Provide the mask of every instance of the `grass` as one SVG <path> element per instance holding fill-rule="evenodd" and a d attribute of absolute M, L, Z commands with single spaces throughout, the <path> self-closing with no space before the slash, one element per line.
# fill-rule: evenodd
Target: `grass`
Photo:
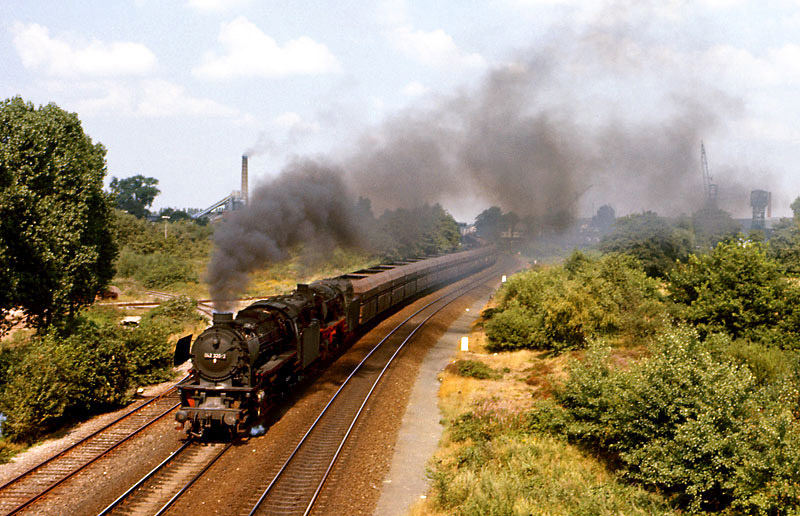
<path fill-rule="evenodd" d="M 460 352 L 453 363 L 440 374 L 439 403 L 445 426 L 445 435 L 436 454 L 429 464 L 429 476 L 432 481 L 431 491 L 413 507 L 410 513 L 414 516 L 451 515 L 562 515 L 675 514 L 663 497 L 622 481 L 600 461 L 564 440 L 530 432 L 527 427 L 528 415 L 537 399 L 549 397 L 552 383 L 565 376 L 565 367 L 570 358 L 580 354 L 575 352 L 553 356 L 547 353 L 527 350 L 489 354 L 485 347 L 486 340 L 480 321 L 474 325 L 470 334 L 470 352 Z M 460 375 L 457 365 L 459 363 L 479 363 L 489 370 L 503 373 L 487 379 Z M 636 359 L 641 352 L 637 350 L 620 350 L 618 361 L 623 364 Z"/>

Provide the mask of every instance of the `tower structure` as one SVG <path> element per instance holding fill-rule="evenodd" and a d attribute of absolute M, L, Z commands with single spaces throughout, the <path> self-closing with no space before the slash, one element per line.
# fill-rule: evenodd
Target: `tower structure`
<path fill-rule="evenodd" d="M 244 205 L 247 205 L 249 200 L 248 193 L 248 155 L 242 155 L 241 178 L 241 195 Z"/>
<path fill-rule="evenodd" d="M 701 140 L 701 171 L 703 178 L 705 201 L 705 209 L 716 209 L 717 205 L 718 189 L 717 184 L 713 182 L 708 165 L 706 151 L 703 143 Z"/>
<path fill-rule="evenodd" d="M 766 213 L 771 203 L 771 192 L 763 190 L 752 190 L 750 196 L 750 202 L 752 209 L 752 216 L 751 229 L 758 230 L 762 230 L 766 229 Z"/>

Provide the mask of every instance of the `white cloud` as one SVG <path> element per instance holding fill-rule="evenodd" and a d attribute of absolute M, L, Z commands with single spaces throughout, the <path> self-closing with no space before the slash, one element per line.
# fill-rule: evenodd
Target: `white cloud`
<path fill-rule="evenodd" d="M 294 112 L 285 112 L 273 119 L 274 124 L 284 129 L 297 132 L 310 132 L 315 133 L 320 131 L 320 125 L 316 122 L 309 122 L 305 120 L 298 114 Z"/>
<path fill-rule="evenodd" d="M 236 109 L 209 99 L 195 97 L 186 92 L 184 87 L 168 81 L 157 79 L 147 79 L 131 84 L 124 84 L 112 81 L 101 83 L 90 83 L 75 85 L 75 89 L 88 90 L 98 92 L 97 96 L 75 102 L 76 109 L 80 114 L 109 115 L 154 118 L 176 116 L 199 116 L 237 118 L 246 121 L 247 117 Z"/>
<path fill-rule="evenodd" d="M 152 71 L 156 65 L 156 56 L 143 44 L 131 42 L 114 42 L 108 43 L 95 40 L 82 43 L 72 43 L 51 37 L 47 28 L 36 23 L 26 24 L 16 22 L 12 28 L 13 43 L 25 68 L 41 71 L 48 75 L 62 77 L 108 77 L 132 75 L 143 75 Z"/>
<path fill-rule="evenodd" d="M 769 49 L 761 56 L 755 55 L 748 50 L 728 45 L 719 45 L 711 48 L 703 54 L 702 59 L 706 67 L 732 83 L 751 89 L 767 86 L 792 87 L 800 86 L 800 46 L 793 44 L 787 44 L 783 46 Z"/>
<path fill-rule="evenodd" d="M 292 75 L 312 75 L 337 72 L 341 70 L 339 62 L 326 46 L 317 42 L 306 36 L 289 41 L 282 47 L 272 38 L 264 33 L 254 24 L 241 16 L 230 22 L 222 24 L 218 39 L 226 51 L 222 56 L 212 53 L 207 53 L 202 64 L 192 69 L 196 76 L 217 79 L 236 77 L 282 77 Z"/>
<path fill-rule="evenodd" d="M 250 3 L 250 0 L 187 0 L 186 4 L 188 7 L 197 11 L 206 12 L 220 12 L 242 7 Z"/>
<path fill-rule="evenodd" d="M 433 31 L 425 31 L 414 29 L 407 24 L 390 30 L 389 38 L 396 48 L 406 55 L 426 65 L 437 67 L 449 66 L 484 67 L 487 63 L 480 54 L 464 52 L 457 46 L 452 37 L 439 28 Z"/>
<path fill-rule="evenodd" d="M 238 115 L 238 110 L 229 107 L 212 100 L 193 97 L 187 94 L 182 86 L 162 80 L 149 80 L 144 82 L 141 97 L 136 110 L 139 115 L 152 117 L 181 115 L 210 116 L 228 117 Z"/>
<path fill-rule="evenodd" d="M 429 91 L 429 89 L 421 83 L 417 81 L 412 81 L 403 87 L 402 92 L 403 95 L 409 97 L 417 97 L 423 95 Z"/>

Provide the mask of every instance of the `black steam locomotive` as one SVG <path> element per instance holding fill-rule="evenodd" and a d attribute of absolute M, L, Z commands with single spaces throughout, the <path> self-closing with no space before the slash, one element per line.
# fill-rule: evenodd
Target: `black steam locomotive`
<path fill-rule="evenodd" d="M 183 339 L 176 348 L 176 363 L 192 358 L 191 376 L 179 385 L 181 406 L 175 417 L 192 435 L 199 436 L 207 429 L 224 428 L 235 434 L 251 423 L 274 402 L 276 396 L 286 393 L 306 371 L 315 364 L 339 353 L 360 327 L 375 320 L 386 311 L 403 303 L 419 293 L 489 266 L 496 260 L 493 248 L 482 248 L 428 259 L 412 260 L 377 266 L 298 287 L 292 294 L 272 297 L 253 303 L 237 313 L 215 313 L 212 325 L 196 338 L 189 351 L 189 338 Z"/>

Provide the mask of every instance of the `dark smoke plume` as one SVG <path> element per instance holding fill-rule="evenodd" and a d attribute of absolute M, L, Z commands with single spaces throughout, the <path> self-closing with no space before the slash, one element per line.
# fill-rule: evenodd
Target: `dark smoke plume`
<path fill-rule="evenodd" d="M 660 2 L 617 2 L 598 14 L 598 21 L 580 34 L 561 27 L 549 42 L 516 56 L 512 61 L 489 70 L 476 87 L 432 99 L 392 116 L 378 127 L 367 130 L 349 151 L 339 153 L 340 168 L 325 167 L 314 161 L 294 161 L 275 181 L 258 189 L 246 210 L 234 214 L 216 233 L 216 249 L 207 275 L 214 299 L 230 299 L 245 288 L 251 271 L 285 257 L 288 249 L 296 245 L 352 244 L 359 236 L 353 211 L 355 194 L 369 198 L 378 213 L 387 208 L 409 208 L 437 202 L 457 211 L 456 204 L 473 198 L 537 222 L 540 229 L 557 231 L 569 225 L 582 208 L 611 203 L 619 214 L 652 209 L 666 215 L 690 213 L 703 205 L 698 145 L 725 120 L 739 114 L 742 105 L 702 81 L 702 71 L 693 72 L 690 64 L 674 58 L 659 42 L 665 38 L 678 39 L 654 14 Z M 271 139 L 257 143 L 267 151 L 275 146 Z"/>
<path fill-rule="evenodd" d="M 278 260 L 285 259 L 288 251 L 301 243 L 307 252 L 317 249 L 330 249 L 337 245 L 354 246 L 360 242 L 354 199 L 343 183 L 341 171 L 310 160 L 297 160 L 286 167 L 280 176 L 256 189 L 246 209 L 231 213 L 214 235 L 215 246 L 206 277 L 217 310 L 226 311 L 231 308 L 230 301 L 245 290 L 252 272 Z"/>
<path fill-rule="evenodd" d="M 740 104 L 694 77 L 690 67 L 663 56 L 661 46 L 649 36 L 650 8 L 624 1 L 621 10 L 610 9 L 583 33 L 560 32 L 549 44 L 521 54 L 512 62 L 489 71 L 477 88 L 435 99 L 428 106 L 408 108 L 369 132 L 342 161 L 357 194 L 370 197 L 377 209 L 441 202 L 450 208 L 461 200 L 475 198 L 531 218 L 555 230 L 569 224 L 587 197 L 600 204 L 612 203 L 620 213 L 650 209 L 666 214 L 689 212 L 703 204 L 698 144 L 711 135 L 721 121 L 738 113 Z"/>

